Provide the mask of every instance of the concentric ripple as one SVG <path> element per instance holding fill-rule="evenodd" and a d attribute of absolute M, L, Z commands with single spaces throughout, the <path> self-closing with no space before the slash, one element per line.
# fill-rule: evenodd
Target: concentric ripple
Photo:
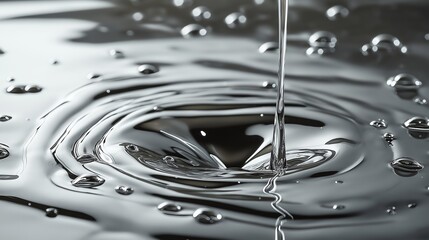
<path fill-rule="evenodd" d="M 55 157 L 71 175 L 78 176 L 85 173 L 84 163 L 79 159 L 90 154 L 96 157 L 97 162 L 109 165 L 119 170 L 144 179 L 154 171 L 163 174 L 180 175 L 200 179 L 211 177 L 221 177 L 231 172 L 247 178 L 254 178 L 254 171 L 260 171 L 268 177 L 272 174 L 267 172 L 270 154 L 273 123 L 273 107 L 274 92 L 263 88 L 263 82 L 248 83 L 244 80 L 217 81 L 169 83 L 154 85 L 146 80 L 146 84 L 136 84 L 135 80 L 123 80 L 119 83 L 107 81 L 89 85 L 73 94 L 70 100 L 48 116 L 60 122 L 69 121 L 68 125 L 57 131 L 63 132 L 51 149 Z M 347 142 L 352 145 L 360 141 L 356 124 L 338 113 L 334 116 L 331 111 L 315 106 L 308 102 L 310 97 L 301 100 L 298 92 L 290 92 L 288 95 L 297 99 L 286 103 L 288 110 L 285 123 L 290 126 L 288 150 L 289 173 L 297 172 L 315 167 L 329 160 L 335 161 L 337 154 L 349 154 L 350 146 L 340 146 Z M 341 172 L 360 161 L 359 155 L 357 157 L 338 164 L 337 172 Z M 109 89 L 110 93 L 87 94 L 94 89 Z M 58 117 L 68 110 L 73 116 L 66 115 L 68 120 Z M 337 153 L 341 147 L 341 153 Z"/>

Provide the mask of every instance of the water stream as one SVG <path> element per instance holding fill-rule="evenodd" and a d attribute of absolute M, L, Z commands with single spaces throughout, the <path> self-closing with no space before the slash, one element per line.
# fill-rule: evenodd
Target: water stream
<path fill-rule="evenodd" d="M 298 240 L 351 239 L 425 240 L 429 238 L 427 219 L 429 190 L 428 154 L 429 124 L 427 99 L 429 95 L 427 66 L 429 48 L 428 39 L 429 3 L 425 0 L 331 1 L 298 0 L 289 2 L 287 57 L 284 63 L 286 74 L 279 74 L 279 50 L 278 0 L 133 0 L 37 1 L 0 1 L 0 94 L 2 104 L 0 111 L 0 239 L 135 240 L 202 240 L 277 239 Z M 284 114 L 275 115 L 277 95 L 283 86 L 285 134 L 280 139 L 287 139 L 287 149 L 281 144 L 283 160 L 273 164 L 282 167 L 283 171 L 273 171 L 271 162 L 274 121 Z"/>

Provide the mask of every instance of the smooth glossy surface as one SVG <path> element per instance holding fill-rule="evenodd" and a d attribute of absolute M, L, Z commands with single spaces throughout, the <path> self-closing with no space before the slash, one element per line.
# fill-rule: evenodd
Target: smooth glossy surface
<path fill-rule="evenodd" d="M 278 41 L 277 1 L 222 0 L 60 1 L 0 1 L 0 47 L 5 53 L 0 55 L 1 115 L 11 116 L 10 121 L 0 122 L 0 147 L 8 150 L 9 156 L 0 160 L 0 239 L 127 240 L 244 239 L 271 240 L 284 235 L 286 240 L 380 239 L 399 240 L 428 240 L 427 215 L 429 191 L 428 144 L 424 131 L 407 129 L 403 124 L 413 117 L 428 118 L 428 105 L 416 104 L 414 98 L 429 99 L 427 67 L 429 47 L 426 38 L 429 7 L 426 0 L 336 1 L 290 0 L 288 51 L 286 59 L 285 92 L 286 123 L 290 169 L 274 181 L 272 172 L 265 170 L 270 158 L 278 75 L 278 50 L 258 52 L 263 43 Z M 334 52 L 313 57 L 306 56 L 310 35 L 321 30 L 333 33 L 338 40 Z M 396 37 L 408 49 L 404 55 L 396 45 L 388 44 L 386 50 L 363 55 L 360 48 L 382 33 Z M 423 83 L 417 90 L 397 90 L 385 84 L 388 79 L 401 73 L 411 74 Z M 83 174 L 93 174 L 105 180 L 103 184 L 95 187 L 75 187 L 70 182 Z M 203 224 L 193 218 L 194 211 L 203 208 L 222 215 L 222 220 L 214 224 Z M 425 166 L 419 171 L 396 170 L 390 163 L 406 156 Z M 184 38 L 180 31 L 189 24 L 198 24 L 207 29 L 207 36 Z M 350 15 L 332 22 L 326 16 L 326 10 L 338 4 L 348 7 Z M 13 94 L 5 92 L 10 85 L 37 85 L 44 89 L 36 93 Z M 225 17 L 238 11 L 246 16 L 246 22 L 231 29 L 225 22 Z M 191 11 L 199 6 L 206 6 L 212 14 L 210 19 L 196 21 Z M 159 211 L 157 206 L 165 202 L 180 206 L 182 211 Z M 138 67 L 146 64 L 156 66 L 159 71 L 153 74 L 140 74 Z M 133 187 L 134 192 L 126 197 L 114 191 L 117 186 Z M 126 57 L 117 60 L 109 54 L 112 49 L 122 51 Z M 396 138 L 390 147 L 383 138 L 384 133 L 392 133 Z M 387 128 L 376 128 L 369 123 L 383 118 Z M 57 208 L 58 216 L 52 219 L 46 216 L 47 208 Z M 78 161 L 86 154 L 95 156 L 94 161 Z M 100 184 L 99 178 L 91 178 L 85 186 Z M 102 76 L 94 79 L 86 78 L 91 72 Z M 55 58 L 60 64 L 51 65 Z"/>

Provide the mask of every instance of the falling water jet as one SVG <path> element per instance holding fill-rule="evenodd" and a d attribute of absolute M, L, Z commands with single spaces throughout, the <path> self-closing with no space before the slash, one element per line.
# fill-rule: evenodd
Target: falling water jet
<path fill-rule="evenodd" d="M 282 200 L 282 196 L 276 192 L 276 180 L 285 173 L 287 167 L 286 160 L 286 156 L 285 121 L 284 110 L 285 112 L 284 97 L 285 64 L 285 59 L 287 40 L 287 28 L 288 6 L 288 0 L 278 0 L 279 24 L 279 45 L 280 49 L 278 77 L 276 108 L 273 135 L 272 148 L 270 163 L 270 169 L 274 171 L 275 175 L 271 178 L 269 180 L 263 190 L 265 194 L 270 195 L 274 197 L 271 207 L 280 214 L 275 223 L 275 240 L 285 240 L 285 235 L 281 228 L 283 221 L 289 218 L 293 219 L 292 215 L 280 206 Z"/>
<path fill-rule="evenodd" d="M 284 116 L 284 112 L 285 108 L 284 103 L 284 91 L 285 69 L 285 59 L 287 40 L 287 28 L 288 6 L 288 0 L 278 0 L 279 16 L 279 43 L 280 49 L 279 66 L 278 75 L 279 75 L 277 92 L 278 91 L 276 107 L 274 127 L 273 136 L 273 149 L 271 155 L 270 168 L 275 171 L 281 171 L 286 168 L 286 146 Z"/>

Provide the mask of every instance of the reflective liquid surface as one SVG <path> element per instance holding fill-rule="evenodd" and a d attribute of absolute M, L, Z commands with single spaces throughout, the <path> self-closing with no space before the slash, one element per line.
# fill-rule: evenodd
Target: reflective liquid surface
<path fill-rule="evenodd" d="M 132 1 L 0 1 L 0 81 L 2 105 L 0 115 L 0 173 L 1 239 L 161 239 L 165 240 L 250 239 L 428 239 L 427 222 L 429 189 L 428 156 L 428 94 L 427 69 L 429 29 L 427 25 L 429 6 L 426 1 L 290 1 L 285 83 L 285 117 L 288 169 L 281 177 L 269 170 L 277 89 L 278 51 L 277 1 L 136 0 Z"/>

